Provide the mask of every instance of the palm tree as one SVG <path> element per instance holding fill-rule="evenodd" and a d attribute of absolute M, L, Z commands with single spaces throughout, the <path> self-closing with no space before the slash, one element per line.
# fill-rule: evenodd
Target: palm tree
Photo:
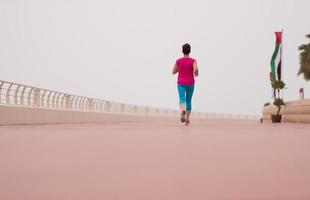
<path fill-rule="evenodd" d="M 300 53 L 300 69 L 298 73 L 298 75 L 303 74 L 305 80 L 308 81 L 310 80 L 310 43 L 306 44 L 304 44 L 299 47 Z M 310 39 L 310 34 L 309 34 L 305 36 Z"/>

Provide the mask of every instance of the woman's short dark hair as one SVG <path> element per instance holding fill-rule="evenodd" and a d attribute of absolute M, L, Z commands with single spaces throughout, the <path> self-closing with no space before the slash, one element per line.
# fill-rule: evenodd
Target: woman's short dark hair
<path fill-rule="evenodd" d="M 185 55 L 189 55 L 191 51 L 191 46 L 187 43 L 182 46 L 182 50 Z"/>

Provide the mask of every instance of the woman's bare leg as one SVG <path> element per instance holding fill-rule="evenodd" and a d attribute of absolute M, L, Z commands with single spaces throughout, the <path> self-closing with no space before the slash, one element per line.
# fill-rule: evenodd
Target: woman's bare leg
<path fill-rule="evenodd" d="M 185 121 L 185 125 L 188 126 L 190 122 L 189 120 L 191 112 L 192 111 L 188 110 L 186 112 Z"/>
<path fill-rule="evenodd" d="M 185 109 L 185 104 L 184 103 L 180 103 L 179 106 L 181 111 L 184 111 Z"/>
<path fill-rule="evenodd" d="M 179 104 L 181 112 L 181 116 L 180 120 L 183 124 L 186 120 L 186 117 L 185 104 L 181 103 Z"/>
<path fill-rule="evenodd" d="M 189 120 L 191 112 L 192 111 L 187 110 L 186 113 L 186 120 Z"/>

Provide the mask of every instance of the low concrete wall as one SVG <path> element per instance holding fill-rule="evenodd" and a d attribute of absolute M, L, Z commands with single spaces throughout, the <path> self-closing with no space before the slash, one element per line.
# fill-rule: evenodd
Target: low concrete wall
<path fill-rule="evenodd" d="M 293 122 L 306 123 L 310 123 L 310 99 L 307 99 L 303 100 L 286 102 L 286 105 L 281 108 L 280 114 L 282 114 L 282 121 L 285 122 Z M 273 105 L 271 105 L 263 108 L 263 113 L 262 111 L 264 121 L 271 121 L 271 114 L 276 114 L 277 112 L 277 107 Z"/>
<path fill-rule="evenodd" d="M 77 111 L 67 110 L 54 109 L 42 108 L 28 107 L 16 106 L 0 105 L 0 125 L 9 125 L 32 124 L 53 124 L 76 123 L 104 123 L 123 122 L 140 121 L 145 120 L 146 117 L 152 119 L 152 116 L 147 116 L 124 114 L 96 112 Z"/>

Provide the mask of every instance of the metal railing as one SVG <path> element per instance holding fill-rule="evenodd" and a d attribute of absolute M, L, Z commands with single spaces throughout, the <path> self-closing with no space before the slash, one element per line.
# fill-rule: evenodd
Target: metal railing
<path fill-rule="evenodd" d="M 16 83 L 5 81 L 0 80 L 0 104 L 9 105 L 19 106 L 36 107 L 43 108 L 60 109 L 64 109 L 77 111 L 100 112 L 126 113 L 130 114 L 151 115 L 156 115 L 175 116 L 179 114 L 176 110 L 155 108 L 151 107 L 141 106 L 116 102 L 69 94 L 57 91 L 50 90 Z"/>
<path fill-rule="evenodd" d="M 30 86 L 6 81 L 0 80 L 0 104 L 5 105 L 23 106 L 32 107 L 56 109 L 63 109 L 76 111 L 97 112 L 107 112 L 129 114 L 160 116 L 179 116 L 179 110 L 166 109 L 143 106 L 122 103 L 105 100 L 86 97 L 40 88 Z M 198 118 L 227 119 L 257 119 L 257 116 L 243 115 L 236 115 L 222 114 L 199 112 L 193 112 L 191 116 Z"/>

